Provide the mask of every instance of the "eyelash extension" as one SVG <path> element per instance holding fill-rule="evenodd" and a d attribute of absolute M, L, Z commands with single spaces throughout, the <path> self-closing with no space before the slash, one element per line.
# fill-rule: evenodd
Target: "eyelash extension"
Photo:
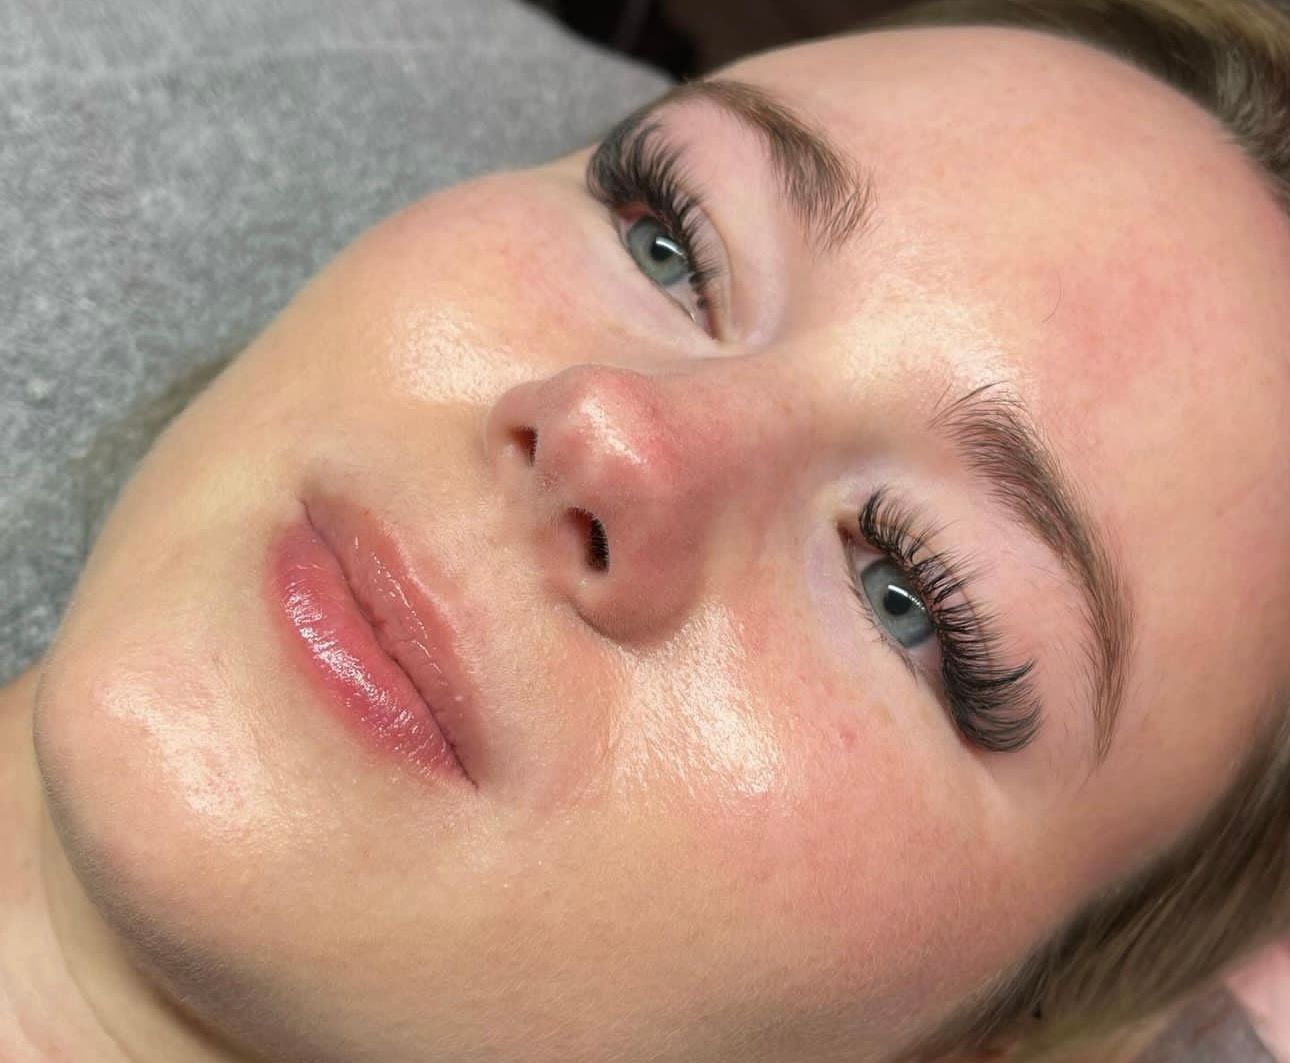
<path fill-rule="evenodd" d="M 901 570 L 926 608 L 939 644 L 942 662 L 941 677 L 952 718 L 963 738 L 989 752 L 1014 752 L 1032 742 L 1040 726 L 1040 705 L 1033 681 L 1034 660 L 1013 668 L 1001 663 L 994 617 L 977 612 L 961 595 L 969 579 L 961 574 L 956 559 L 934 552 L 927 544 L 927 538 L 914 530 L 914 514 L 889 498 L 885 487 L 872 493 L 859 514 L 859 533 L 874 550 L 885 554 Z M 851 585 L 870 619 L 877 623 L 856 572 L 848 571 Z"/>
<path fill-rule="evenodd" d="M 704 213 L 697 197 L 688 190 L 681 151 L 666 140 L 665 133 L 656 122 L 640 126 L 630 119 L 617 127 L 602 141 L 589 162 L 586 173 L 587 188 L 592 197 L 612 211 L 639 205 L 663 226 L 685 253 L 691 268 L 689 279 L 702 307 L 708 309 L 713 282 L 720 276 L 719 260 L 704 237 L 700 221 Z"/>

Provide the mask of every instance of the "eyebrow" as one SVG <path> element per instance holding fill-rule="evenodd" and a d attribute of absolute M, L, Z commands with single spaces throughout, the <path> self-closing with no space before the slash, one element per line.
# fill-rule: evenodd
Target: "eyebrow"
<path fill-rule="evenodd" d="M 831 252 L 865 227 L 875 207 L 875 191 L 871 175 L 860 172 L 823 132 L 809 124 L 774 95 L 758 87 L 732 79 L 713 78 L 682 83 L 632 115 L 614 131 L 617 138 L 628 139 L 666 106 L 701 100 L 713 105 L 762 137 L 783 194 L 815 248 L 822 253 Z"/>
<path fill-rule="evenodd" d="M 983 481 L 990 494 L 1053 550 L 1081 593 L 1086 623 L 1085 656 L 1090 669 L 1095 763 L 1101 763 L 1109 752 L 1119 716 L 1133 644 L 1133 610 L 1128 585 L 1102 530 L 1091 518 L 1053 452 L 1017 397 L 996 383 L 980 386 L 949 404 L 939 403 L 929 427 L 949 440 L 969 469 Z"/>

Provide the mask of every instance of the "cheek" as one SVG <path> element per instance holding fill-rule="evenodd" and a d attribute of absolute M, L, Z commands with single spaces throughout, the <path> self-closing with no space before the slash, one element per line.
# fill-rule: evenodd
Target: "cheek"
<path fill-rule="evenodd" d="M 707 896 L 722 897 L 720 919 L 747 997 L 798 1008 L 805 1002 L 892 1017 L 921 1015 L 930 1002 L 954 1000 L 1025 944 L 1025 934 L 1007 920 L 1002 878 L 1008 873 L 1006 847 L 995 846 L 1007 818 L 975 759 L 943 746 L 939 730 L 925 726 L 914 696 L 878 668 L 868 688 L 840 676 L 827 644 L 805 636 L 807 619 L 742 602 L 736 610 L 710 606 L 698 616 L 679 650 L 634 677 L 641 731 L 627 734 L 621 746 L 634 809 L 656 804 L 656 818 L 667 818 L 677 848 L 672 859 L 701 870 Z"/>
<path fill-rule="evenodd" d="M 631 349 L 631 309 L 623 305 L 626 261 L 607 222 L 593 214 L 580 192 L 543 176 L 520 173 L 484 178 L 425 199 L 372 229 L 332 263 L 291 308 L 292 342 L 282 355 L 334 365 L 329 387 L 345 391 L 348 404 L 363 393 L 425 402 L 487 405 L 506 389 L 538 374 L 589 361 L 604 361 Z"/>

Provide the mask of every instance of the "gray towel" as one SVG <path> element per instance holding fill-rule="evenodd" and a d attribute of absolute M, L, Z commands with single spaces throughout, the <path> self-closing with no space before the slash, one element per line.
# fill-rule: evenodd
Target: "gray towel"
<path fill-rule="evenodd" d="M 663 76 L 601 52 L 525 6 L 497 0 L 66 0 L 0 0 L 0 559 L 0 686 L 38 656 L 53 634 L 104 509 L 130 468 L 96 466 L 90 479 L 67 464 L 126 411 L 160 394 L 193 367 L 221 360 L 242 348 L 324 262 L 370 224 L 429 191 L 482 171 L 550 158 L 593 139 L 623 113 L 667 87 Z"/>

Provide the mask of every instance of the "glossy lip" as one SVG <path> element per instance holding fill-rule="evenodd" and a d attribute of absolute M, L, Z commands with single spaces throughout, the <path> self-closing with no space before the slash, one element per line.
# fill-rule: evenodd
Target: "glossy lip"
<path fill-rule="evenodd" d="M 420 774 L 456 778 L 476 788 L 478 784 L 466 765 L 473 745 L 477 701 L 462 668 L 448 614 L 409 569 L 404 552 L 367 510 L 337 496 L 316 496 L 303 503 L 303 517 L 279 532 L 270 549 L 268 593 L 292 658 L 327 695 L 327 702 L 344 722 L 371 746 L 409 761 Z M 437 572 L 425 572 L 434 587 L 444 583 Z"/>

